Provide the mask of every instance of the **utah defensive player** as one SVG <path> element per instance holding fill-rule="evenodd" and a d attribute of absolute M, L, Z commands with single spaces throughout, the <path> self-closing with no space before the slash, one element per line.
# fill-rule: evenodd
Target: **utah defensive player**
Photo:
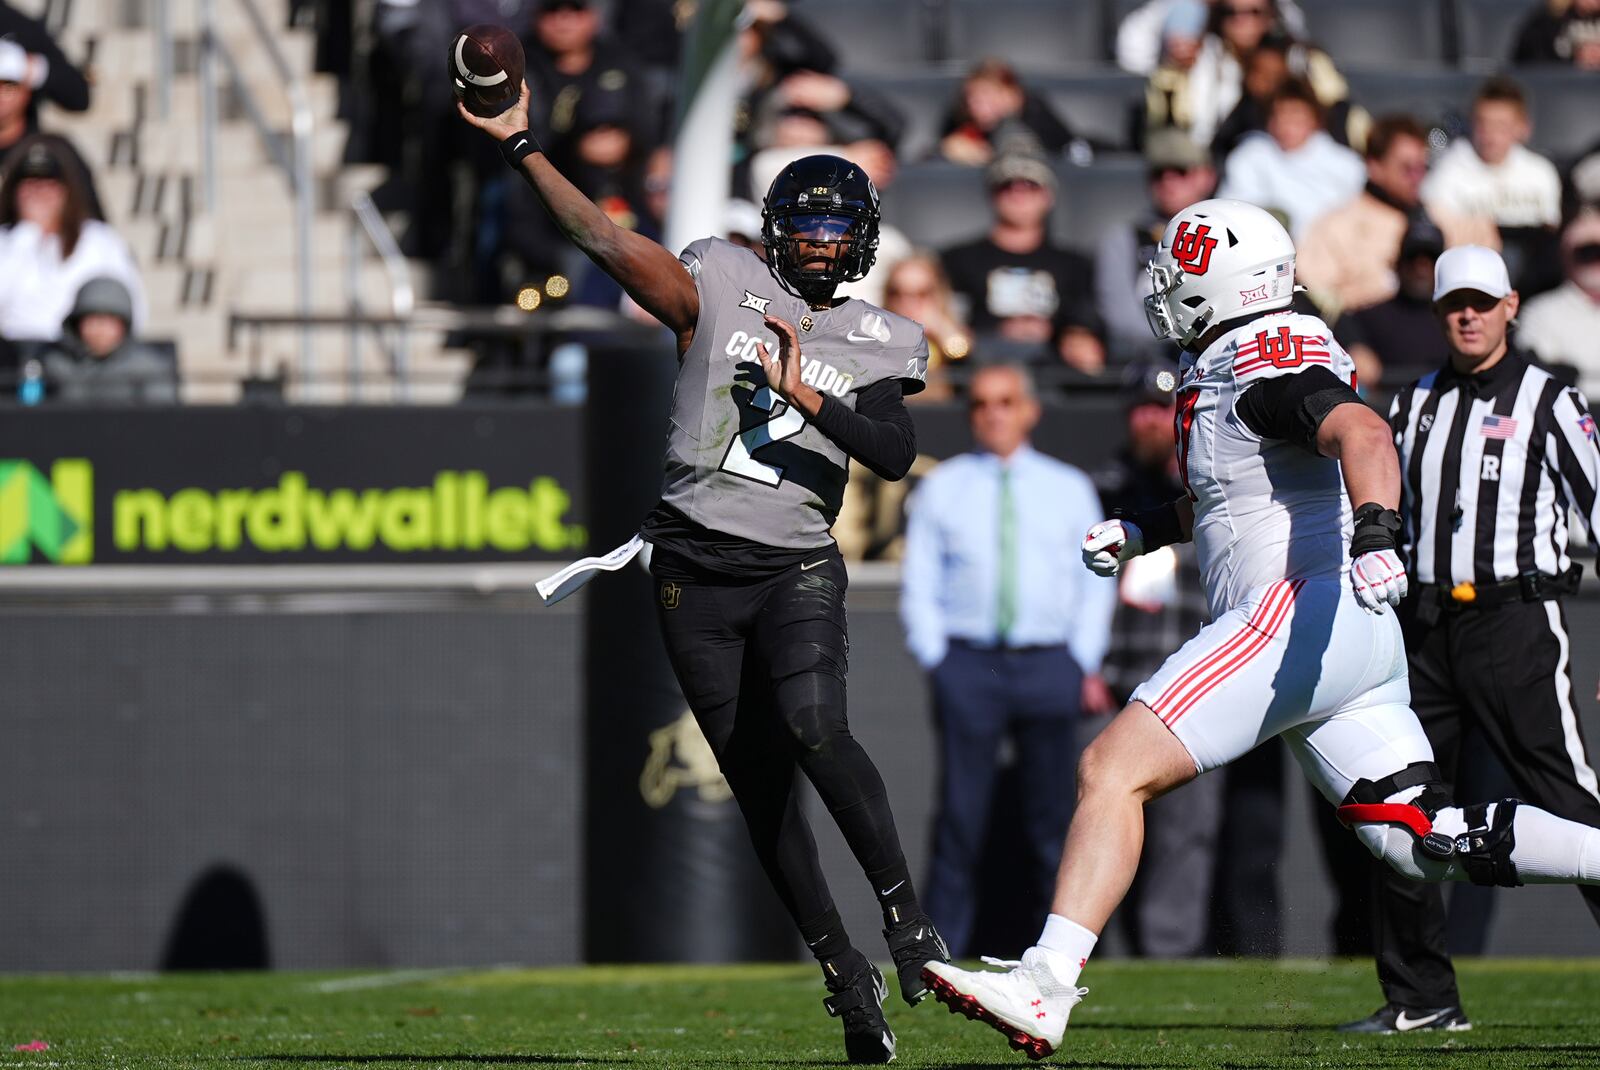
<path fill-rule="evenodd" d="M 1083 543 L 1084 562 L 1099 575 L 1114 576 L 1123 561 L 1172 542 L 1195 540 L 1213 622 L 1169 659 L 1084 754 L 1078 772 L 1079 803 L 1069 831 L 1050 917 L 1036 946 L 1005 972 L 972 972 L 933 962 L 923 972 L 938 999 L 1004 1032 L 1014 1046 L 1040 1059 L 1060 1044 L 1072 1008 L 1087 994 L 1076 982 L 1110 913 L 1128 890 L 1140 854 L 1143 804 L 1203 772 L 1226 764 L 1272 736 L 1283 735 L 1304 771 L 1368 848 L 1400 873 L 1417 880 L 1469 880 L 1478 884 L 1600 883 L 1600 831 L 1513 800 L 1463 806 L 1454 804 L 1412 709 L 1400 628 L 1390 609 L 1404 597 L 1408 579 L 1396 552 L 1400 474 L 1389 426 L 1352 390 L 1353 364 L 1321 320 L 1286 310 L 1293 297 L 1294 245 L 1266 211 L 1238 201 L 1208 199 L 1171 219 L 1150 268 L 1154 293 L 1145 300 L 1154 332 L 1184 346 L 1177 409 L 1180 469 L 1188 494 L 1163 509 L 1094 526 Z"/>
<path fill-rule="evenodd" d="M 500 118 L 462 117 L 495 138 L 567 236 L 677 336 L 680 365 L 671 417 L 662 498 L 642 528 L 659 588 L 658 615 L 676 676 L 741 808 L 762 864 L 824 972 L 827 1012 L 842 1018 L 850 1061 L 880 1064 L 894 1058 L 895 1042 L 881 1009 L 887 990 L 880 972 L 850 942 L 827 887 L 796 789 L 796 768 L 805 773 L 833 816 L 879 899 L 903 998 L 912 1005 L 927 995 L 920 967 L 949 954 L 917 901 L 880 774 L 849 729 L 846 717 L 846 568 L 829 531 L 841 505 L 850 457 L 887 479 L 902 479 L 915 458 L 914 428 L 901 396 L 923 389 L 928 350 L 920 325 L 858 300 L 834 297 L 836 286 L 863 277 L 874 261 L 879 221 L 878 195 L 861 169 L 835 156 L 811 156 L 790 165 L 774 180 L 763 211 L 766 262 L 749 250 L 714 238 L 695 241 L 678 257 L 636 233 L 621 229 L 556 171 L 527 129 L 526 87 L 518 103 Z"/>

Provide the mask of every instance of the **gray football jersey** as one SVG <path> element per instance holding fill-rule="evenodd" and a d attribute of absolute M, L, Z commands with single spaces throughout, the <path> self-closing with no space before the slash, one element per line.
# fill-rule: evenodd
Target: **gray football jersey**
<path fill-rule="evenodd" d="M 858 391 L 884 380 L 902 380 L 906 394 L 923 389 L 929 352 L 921 325 L 854 298 L 819 312 L 784 290 L 755 253 L 719 239 L 701 239 L 690 244 L 679 258 L 696 281 L 701 305 L 692 344 L 683 356 L 675 387 L 664 474 L 662 500 L 704 527 L 770 546 L 801 550 L 828 545 L 848 475 L 846 453 L 768 388 L 756 347 L 759 341 L 775 356 L 779 349 L 776 336 L 763 325 L 767 313 L 794 323 L 800 342 L 803 381 L 853 409 Z"/>

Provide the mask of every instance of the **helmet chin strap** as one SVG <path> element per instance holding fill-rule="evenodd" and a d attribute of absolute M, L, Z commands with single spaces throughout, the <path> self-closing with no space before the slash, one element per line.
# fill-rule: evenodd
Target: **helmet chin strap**
<path fill-rule="evenodd" d="M 789 255 L 789 250 L 780 242 L 776 248 L 768 244 L 768 270 L 784 290 L 815 308 L 821 309 L 831 306 L 836 289 L 841 283 L 837 280 L 815 280 L 795 279 L 780 265 Z M 789 267 L 793 269 L 791 260 Z"/>

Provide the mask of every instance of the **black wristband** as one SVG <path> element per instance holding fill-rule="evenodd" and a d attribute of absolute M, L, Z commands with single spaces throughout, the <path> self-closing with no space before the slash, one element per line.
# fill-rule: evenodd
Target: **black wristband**
<path fill-rule="evenodd" d="M 1377 503 L 1369 502 L 1358 507 L 1354 513 L 1355 528 L 1349 552 L 1352 559 L 1366 553 L 1381 550 L 1393 550 L 1398 548 L 1398 537 L 1403 527 L 1400 515 L 1395 511 L 1384 507 Z"/>
<path fill-rule="evenodd" d="M 501 142 L 499 147 L 504 160 L 514 169 L 519 169 L 523 159 L 536 152 L 543 152 L 542 146 L 538 142 L 531 130 L 523 130 L 509 136 Z"/>
<path fill-rule="evenodd" d="M 1175 504 L 1170 502 L 1158 508 L 1123 517 L 1140 529 L 1144 550 L 1147 554 L 1162 547 L 1184 541 L 1181 523 Z"/>

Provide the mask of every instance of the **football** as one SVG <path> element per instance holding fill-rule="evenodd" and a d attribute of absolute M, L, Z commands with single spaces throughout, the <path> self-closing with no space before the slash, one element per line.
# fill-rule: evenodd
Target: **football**
<path fill-rule="evenodd" d="M 455 36 L 449 47 L 448 61 L 450 81 L 455 95 L 472 114 L 482 117 L 492 117 L 504 111 L 518 99 L 525 72 L 525 58 L 522 46 L 516 35 L 503 27 L 492 24 L 479 24 L 468 27 Z"/>

